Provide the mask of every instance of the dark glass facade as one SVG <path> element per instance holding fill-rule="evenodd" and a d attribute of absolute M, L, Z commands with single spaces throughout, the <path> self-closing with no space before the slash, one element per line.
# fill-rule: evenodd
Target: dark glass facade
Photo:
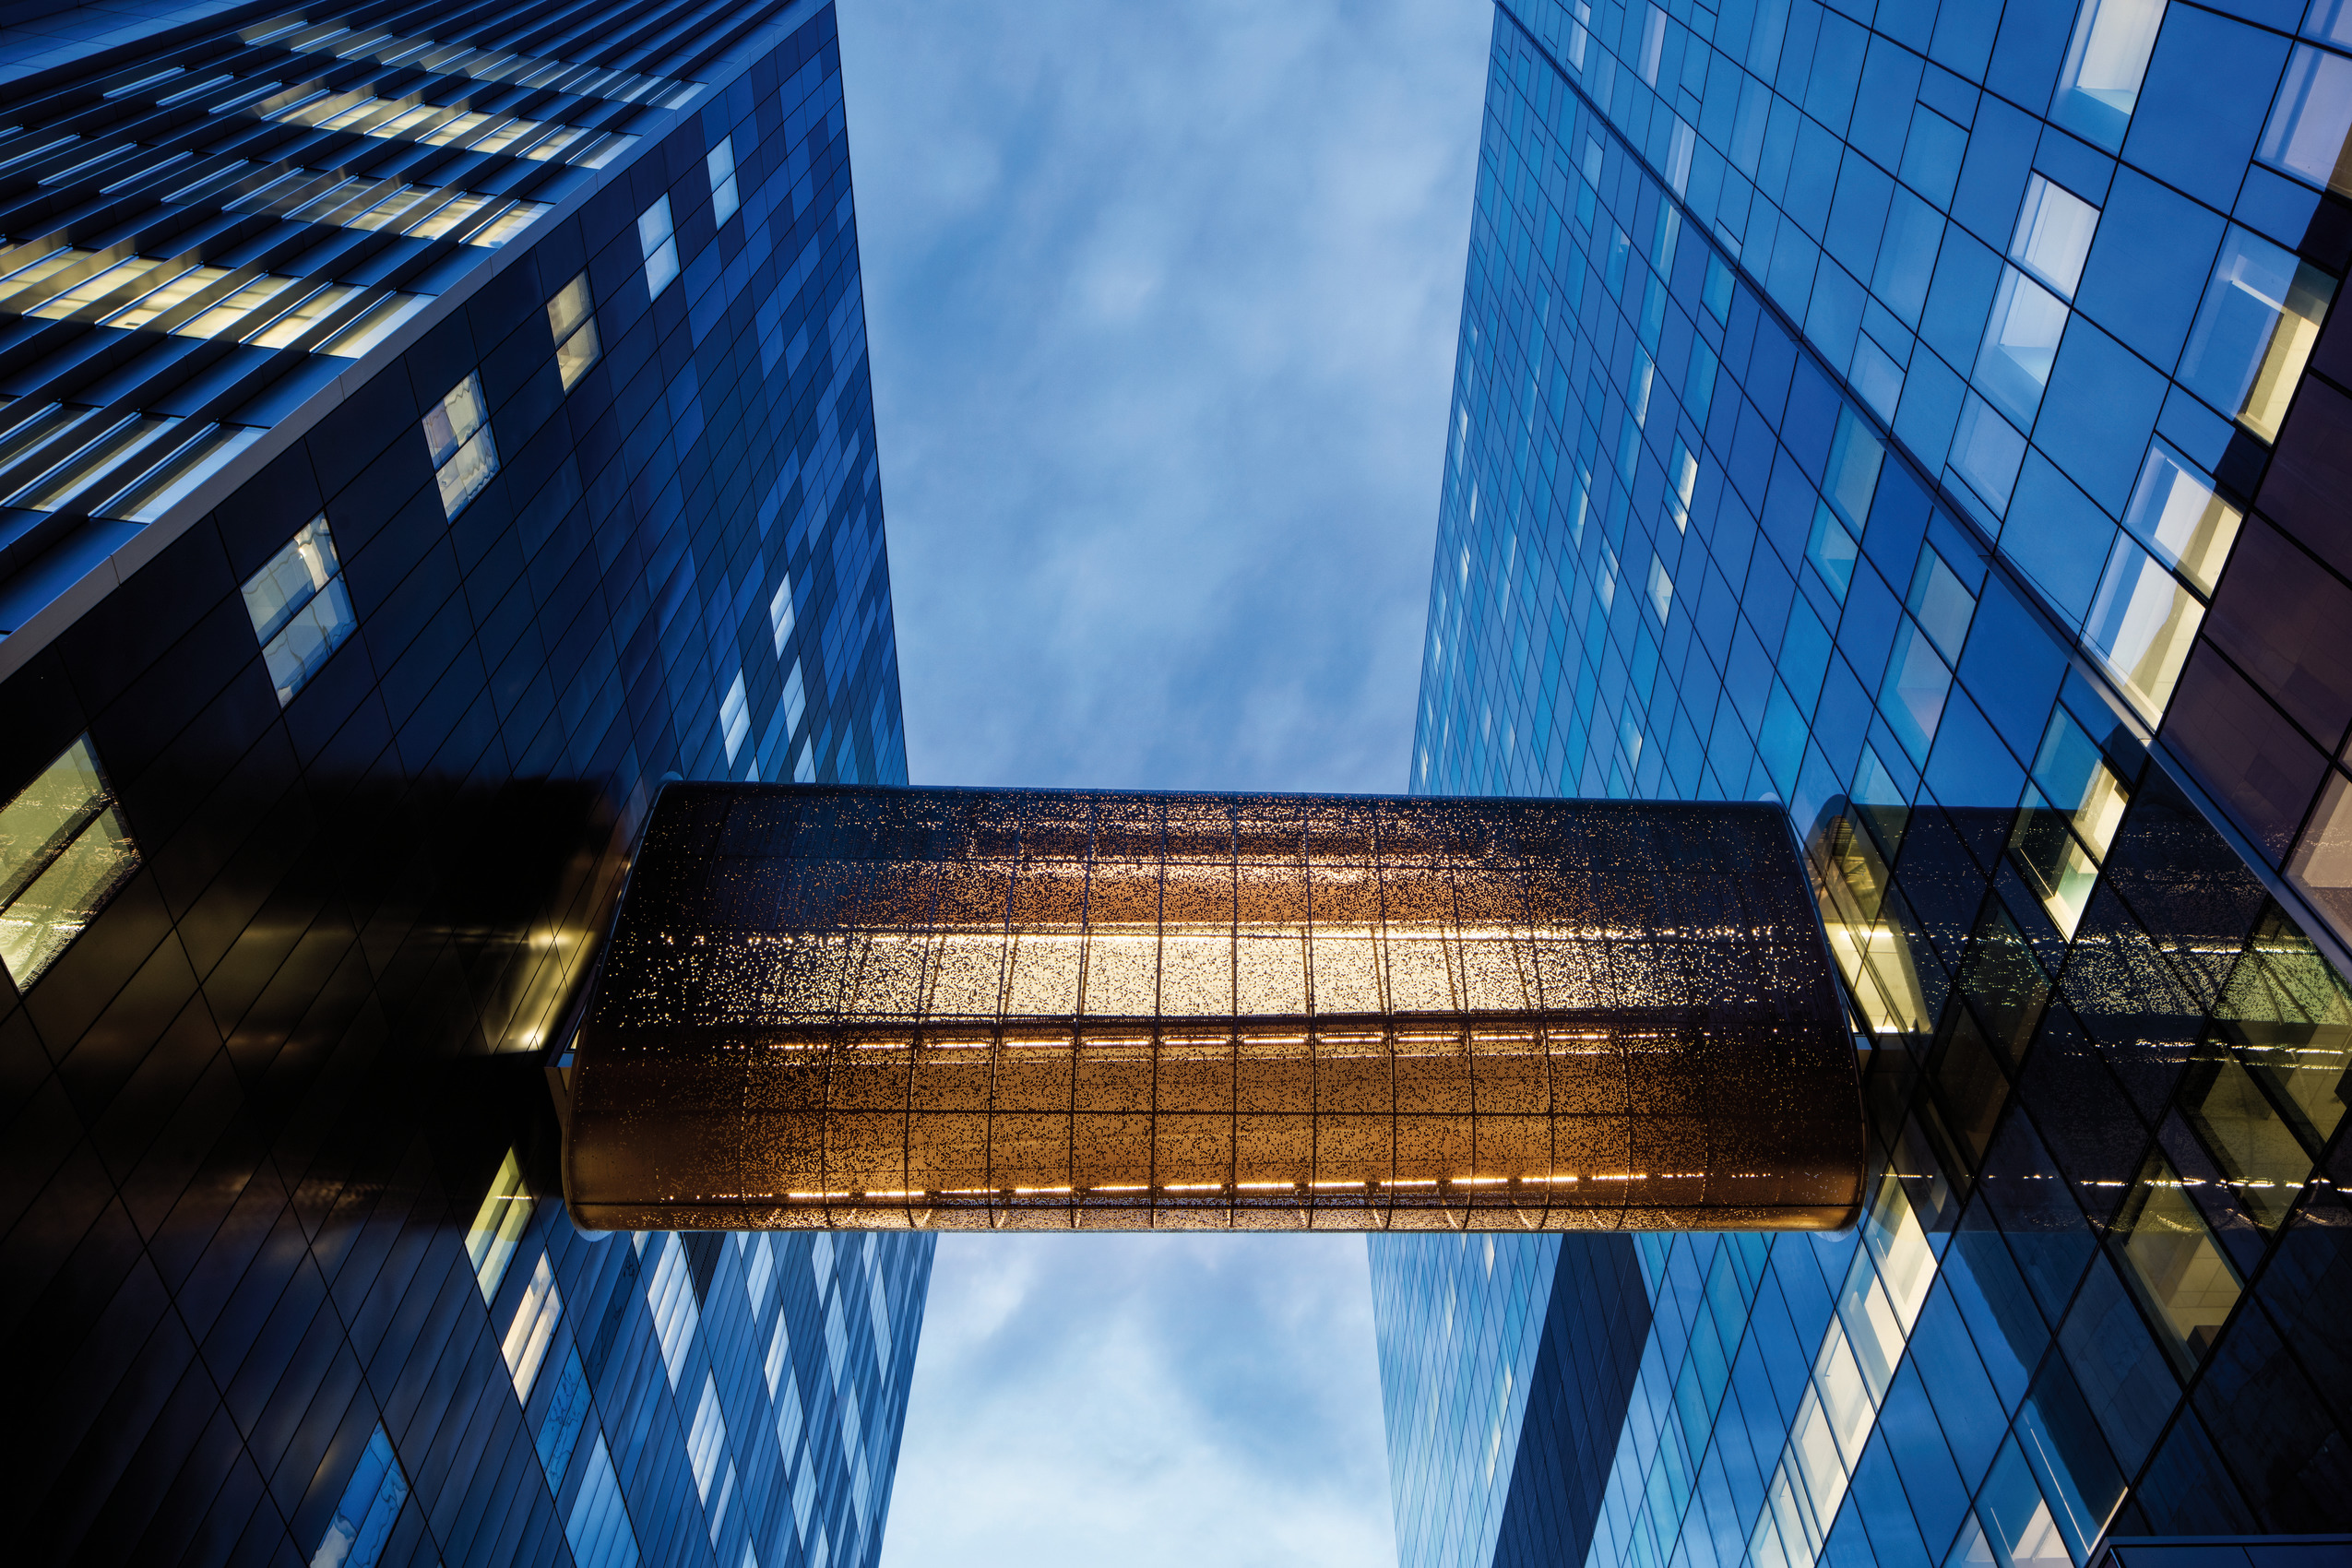
<path fill-rule="evenodd" d="M 1418 791 L 1778 800 L 1789 808 L 1852 1006 L 1879 1171 L 1864 1222 L 1846 1237 L 1497 1240 L 1377 1241 L 1372 1254 L 1404 1561 L 1576 1562 L 1599 1568 L 2089 1563 L 2104 1539 L 2322 1531 L 2352 1525 L 2352 1378 L 2326 1305 L 2352 1276 L 2345 1201 L 2346 904 L 2343 484 L 2352 333 L 2331 312 L 2352 245 L 2344 147 L 2352 121 L 2352 9 L 2323 0 L 1621 4 L 1532 0 L 1498 7 L 1411 782 Z M 1549 1322 L 1564 1311 L 1587 1348 L 1547 1363 Z"/>
<path fill-rule="evenodd" d="M 0 38 L 0 1289 L 14 1561 L 870 1564 L 877 1560 L 931 1261 L 927 1237 L 583 1236 L 563 1217 L 547 1051 L 567 1037 L 652 793 L 673 777 L 902 782 L 904 761 L 836 30 L 826 6 L 153 6 L 32 15 Z"/>

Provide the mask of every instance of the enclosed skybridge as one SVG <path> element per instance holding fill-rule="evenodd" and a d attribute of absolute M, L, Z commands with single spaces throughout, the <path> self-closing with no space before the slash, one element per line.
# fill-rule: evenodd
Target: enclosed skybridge
<path fill-rule="evenodd" d="M 574 1056 L 564 1167 L 571 1212 L 588 1229 L 809 1228 L 1380 1229 L 1838 1229 L 1859 1212 L 1865 1147 L 1854 1046 L 1785 814 L 1775 805 L 671 784 L 654 806 Z"/>

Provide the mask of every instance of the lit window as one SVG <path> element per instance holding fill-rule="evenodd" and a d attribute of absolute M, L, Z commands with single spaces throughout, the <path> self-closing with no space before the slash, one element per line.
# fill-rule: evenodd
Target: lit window
<path fill-rule="evenodd" d="M 749 732 L 750 719 L 744 679 L 739 671 L 721 702 L 720 721 L 728 765 L 731 768 Z"/>
<path fill-rule="evenodd" d="M 516 1154 L 509 1149 L 468 1229 L 466 1247 L 484 1302 L 492 1301 L 531 1218 L 534 1205 L 526 1190 Z"/>
<path fill-rule="evenodd" d="M 2029 426 L 2048 381 L 2071 312 L 2061 300 L 2014 267 L 2004 267 L 1975 371 L 1975 381 L 1991 401 L 2020 422 Z"/>
<path fill-rule="evenodd" d="M 600 341 L 598 335 L 588 274 L 583 270 L 548 302 L 547 310 L 552 334 L 556 343 L 556 361 L 564 391 L 572 390 L 600 356 Z"/>
<path fill-rule="evenodd" d="M 497 471 L 498 461 L 478 373 L 469 374 L 427 414 L 422 424 L 428 441 L 445 516 L 453 521 Z"/>
<path fill-rule="evenodd" d="M 2127 800 L 2122 782 L 2088 735 L 2061 707 L 2054 713 L 2035 761 L 2031 782 L 2026 788 L 2010 845 L 2056 926 L 2070 940 L 2077 927 L 2097 880 L 2098 867 L 2120 824 Z"/>
<path fill-rule="evenodd" d="M 546 1253 L 541 1253 L 501 1347 L 519 1401 L 527 1401 L 560 1320 L 562 1302 Z"/>
<path fill-rule="evenodd" d="M 244 585 L 243 598 L 282 707 L 354 630 L 357 621 L 339 575 L 339 564 L 325 517 L 315 518 Z"/>
<path fill-rule="evenodd" d="M 2315 341 L 2335 285 L 2328 276 L 2283 249 L 2244 231 L 2232 228 L 2180 366 L 2183 384 L 2265 442 L 2273 440 Z"/>
<path fill-rule="evenodd" d="M 2051 116 L 2061 124 L 2110 148 L 2120 147 L 2144 78 L 2165 13 L 2167 0 L 2084 0 L 2056 87 Z"/>
<path fill-rule="evenodd" d="M 0 811 L 0 962 L 20 991 L 30 987 L 139 865 L 138 850 L 88 736 L 78 739 Z"/>
<path fill-rule="evenodd" d="M 372 1568 L 378 1562 L 409 1493 L 409 1487 L 383 1426 L 377 1424 L 311 1561 L 313 1568 Z"/>
<path fill-rule="evenodd" d="M 769 609 L 775 654 L 781 659 L 786 642 L 793 629 L 795 622 L 790 577 L 787 574 L 771 598 Z"/>
<path fill-rule="evenodd" d="M 684 1371 L 688 1349 L 700 1318 L 683 1248 L 675 1233 L 664 1233 L 647 1293 L 670 1384 L 674 1394 Z"/>
<path fill-rule="evenodd" d="M 2153 1156 L 2143 1177 L 2122 1207 L 2116 1227 L 2132 1282 L 2162 1330 L 2161 1338 L 2183 1372 L 2192 1370 L 2217 1336 L 2241 1291 L 2236 1271 L 2215 1240 L 2177 1171 L 2159 1155 Z"/>
<path fill-rule="evenodd" d="M 2352 59 L 2306 44 L 2295 49 L 2258 152 L 2263 160 L 2339 194 L 2352 196 Z"/>
<path fill-rule="evenodd" d="M 2104 572 L 2085 630 L 2085 642 L 2123 685 L 2144 717 L 2154 722 L 2165 713 L 2202 620 L 2204 609 L 2164 566 L 2129 537 L 2118 537 Z"/>
<path fill-rule="evenodd" d="M 2124 523 L 2157 558 L 2178 570 L 2200 591 L 2210 594 L 2238 533 L 2242 514 L 2215 493 L 2209 480 L 2161 440 L 2153 443 L 2124 517 Z"/>
<path fill-rule="evenodd" d="M 649 295 L 657 298 L 678 275 L 680 270 L 669 198 L 666 194 L 642 214 L 637 221 Z"/>
<path fill-rule="evenodd" d="M 711 187 L 715 224 L 723 225 L 740 208 L 731 137 L 726 137 L 711 149 L 706 160 Z"/>
<path fill-rule="evenodd" d="M 2010 257 L 2062 296 L 2072 299 L 2097 227 L 2100 210 L 2036 172 L 2031 176 L 2010 249 Z"/>

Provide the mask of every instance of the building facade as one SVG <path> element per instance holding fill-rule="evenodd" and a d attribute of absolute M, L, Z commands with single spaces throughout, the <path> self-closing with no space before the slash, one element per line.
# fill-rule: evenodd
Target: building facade
<path fill-rule="evenodd" d="M 1497 13 L 1410 786 L 1423 791 L 1778 800 L 1788 806 L 1851 1001 L 1879 1170 L 1865 1221 L 1849 1236 L 1374 1239 L 1372 1262 L 1400 1545 L 1407 1564 L 1534 1562 L 1635 1568 L 1960 1563 L 2083 1568 L 2108 1539 L 2337 1531 L 2352 1525 L 2352 1376 L 2329 1305 L 2352 1281 L 2345 1120 L 2352 826 L 2343 754 L 2352 714 L 2351 331 L 2331 311 L 2352 249 L 2352 8 L 2329 0 L 1729 0 L 1721 6 L 1506 0 Z"/>
<path fill-rule="evenodd" d="M 567 1039 L 640 822 L 669 778 L 903 782 L 905 765 L 837 47 L 831 7 L 811 4 L 222 5 L 130 0 L 99 8 L 11 7 L 0 44 L 0 1299 L 15 1562 L 869 1565 L 877 1560 L 931 1262 L 927 1237 L 585 1236 L 563 1216 L 546 1055 Z"/>

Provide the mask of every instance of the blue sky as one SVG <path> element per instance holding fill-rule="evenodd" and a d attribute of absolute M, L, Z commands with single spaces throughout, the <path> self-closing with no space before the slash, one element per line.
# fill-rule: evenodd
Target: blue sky
<path fill-rule="evenodd" d="M 1479 0 L 1203 0 L 1180 6 L 839 0 L 844 65 L 911 779 L 923 783 L 1398 791 L 1406 782 L 1491 13 Z M 1357 1237 L 949 1237 L 941 1242 L 885 1549 L 885 1568 L 1361 1564 L 1394 1561 L 1364 1250 Z"/>

